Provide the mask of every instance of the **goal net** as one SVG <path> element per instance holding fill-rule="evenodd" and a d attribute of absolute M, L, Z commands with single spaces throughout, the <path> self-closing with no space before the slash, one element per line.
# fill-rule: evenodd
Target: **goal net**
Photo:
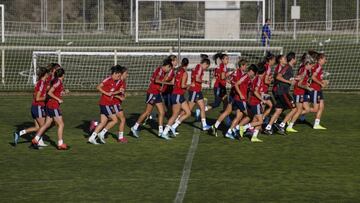
<path fill-rule="evenodd" d="M 274 47 L 269 50 L 262 47 L 228 47 L 229 49 L 218 50 L 216 47 L 183 47 L 184 51 L 178 52 L 176 50 L 150 51 L 153 47 L 138 47 L 136 51 L 117 51 L 125 48 L 118 47 L 117 49 L 100 51 L 96 48 L 77 49 L 59 50 L 45 50 L 37 49 L 31 50 L 31 55 L 26 59 L 27 63 L 27 67 L 21 66 L 6 70 L 7 79 L 4 87 L 9 86 L 13 88 L 24 89 L 28 89 L 32 88 L 36 77 L 36 73 L 39 67 L 45 66 L 50 63 L 59 63 L 65 69 L 66 73 L 65 84 L 67 88 L 74 90 L 95 90 L 96 85 L 105 77 L 109 75 L 110 67 L 115 64 L 119 64 L 127 67 L 129 71 L 128 86 L 129 90 L 143 90 L 148 87 L 149 79 L 154 69 L 162 63 L 163 59 L 172 54 L 180 57 L 180 59 L 184 58 L 188 58 L 190 62 L 189 71 L 197 65 L 200 61 L 200 54 L 207 54 L 211 60 L 211 66 L 204 76 L 209 83 L 203 87 L 206 88 L 213 87 L 213 70 L 216 66 L 211 57 L 219 51 L 229 54 L 230 60 L 229 69 L 235 69 L 239 57 L 245 57 L 252 63 L 256 63 L 263 59 L 264 55 L 264 51 L 270 51 L 276 54 L 281 54 L 283 51 L 282 47 Z"/>

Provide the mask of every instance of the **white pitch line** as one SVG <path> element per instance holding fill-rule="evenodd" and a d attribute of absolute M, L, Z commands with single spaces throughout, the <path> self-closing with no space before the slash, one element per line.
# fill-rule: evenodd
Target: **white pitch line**
<path fill-rule="evenodd" d="M 190 176 L 192 163 L 198 144 L 200 131 L 198 128 L 194 128 L 194 131 L 191 145 L 188 152 L 185 162 L 181 179 L 179 186 L 174 202 L 177 203 L 182 203 L 186 193 L 187 189 L 188 181 Z"/>

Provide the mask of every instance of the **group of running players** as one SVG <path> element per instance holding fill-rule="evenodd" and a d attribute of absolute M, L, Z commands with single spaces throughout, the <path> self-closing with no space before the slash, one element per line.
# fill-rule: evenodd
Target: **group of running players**
<path fill-rule="evenodd" d="M 258 137 L 259 132 L 271 135 L 275 132 L 282 134 L 297 132 L 294 128 L 295 122 L 299 119 L 304 119 L 305 114 L 312 112 L 316 114 L 313 129 L 327 129 L 320 125 L 320 121 L 324 108 L 324 100 L 322 89 L 328 85 L 328 80 L 325 80 L 322 66 L 326 63 L 325 55 L 312 50 L 303 54 L 297 73 L 294 74 L 297 62 L 295 53 L 291 52 L 286 55 L 275 55 L 268 53 L 263 61 L 258 64 L 252 64 L 248 66 L 248 61 L 244 58 L 239 58 L 235 70 L 228 70 L 229 57 L 225 52 L 214 55 L 213 60 L 217 66 L 214 70 L 214 102 L 208 106 L 202 94 L 203 83 L 209 83 L 204 78 L 204 73 L 209 67 L 211 62 L 207 55 L 202 54 L 200 63 L 195 66 L 188 76 L 189 59 L 183 58 L 179 67 L 177 57 L 173 54 L 163 60 L 162 65 L 156 68 L 152 74 L 147 92 L 145 109 L 131 128 L 130 134 L 136 138 L 140 137 L 139 128 L 151 115 L 155 106 L 158 113 L 158 137 L 168 140 L 178 135 L 177 128 L 187 119 L 191 116 L 193 108 L 197 105 L 196 116 L 201 117 L 202 131 L 209 131 L 213 136 L 218 136 L 218 128 L 224 120 L 228 120 L 228 129 L 223 137 L 237 139 L 245 135 L 250 136 L 252 142 L 263 142 Z M 32 140 L 32 144 L 36 146 L 48 146 L 42 141 L 42 136 L 54 120 L 58 127 L 58 150 L 67 149 L 67 145 L 62 141 L 64 125 L 59 106 L 62 102 L 64 70 L 59 64 L 52 64 L 47 68 L 40 68 L 37 83 L 35 87 L 31 112 L 35 122 L 35 126 L 14 133 L 14 144 L 18 142 L 19 138 L 27 133 L 36 132 L 36 136 Z M 126 81 L 128 74 L 127 68 L 116 64 L 111 69 L 111 75 L 107 77 L 96 87 L 101 94 L 99 103 L 100 109 L 100 121 L 91 123 L 90 129 L 91 133 L 88 142 L 96 145 L 101 143 L 105 144 L 105 134 L 120 121 L 118 133 L 118 142 L 125 143 L 127 142 L 124 132 L 126 121 L 125 115 L 122 109 L 122 103 L 125 99 Z M 223 102 L 223 110 L 213 125 L 209 125 L 206 120 L 206 111 L 219 107 Z M 288 110 L 281 122 L 277 119 L 287 110 Z M 164 117 L 168 117 L 167 122 L 164 129 Z M 289 92 L 293 85 L 293 98 Z M 228 95 L 227 86 L 232 86 Z M 268 92 L 272 85 L 272 95 Z M 184 97 L 188 92 L 188 99 Z M 190 76 L 190 84 L 187 83 Z"/>

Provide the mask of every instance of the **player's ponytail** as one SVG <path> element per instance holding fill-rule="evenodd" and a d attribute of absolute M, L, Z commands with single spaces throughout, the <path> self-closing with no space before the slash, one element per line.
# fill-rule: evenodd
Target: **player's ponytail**
<path fill-rule="evenodd" d="M 201 60 L 206 59 L 208 59 L 210 57 L 206 54 L 200 54 L 200 56 Z"/>
<path fill-rule="evenodd" d="M 280 64 L 281 59 L 285 56 L 281 54 L 277 56 L 276 57 L 276 64 Z"/>
<path fill-rule="evenodd" d="M 210 60 L 207 58 L 201 60 L 201 64 L 205 64 L 210 65 Z"/>
<path fill-rule="evenodd" d="M 217 59 L 223 60 L 226 56 L 229 56 L 226 54 L 224 54 L 220 52 L 218 53 L 216 53 L 213 57 L 213 61 L 214 59 L 215 64 L 217 64 Z"/>
<path fill-rule="evenodd" d="M 188 66 L 189 62 L 188 58 L 183 58 L 181 62 L 181 67 L 185 67 Z"/>

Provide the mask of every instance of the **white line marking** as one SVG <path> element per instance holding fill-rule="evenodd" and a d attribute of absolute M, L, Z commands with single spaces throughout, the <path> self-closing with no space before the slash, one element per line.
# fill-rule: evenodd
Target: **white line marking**
<path fill-rule="evenodd" d="M 176 203 L 182 203 L 186 193 L 188 182 L 190 176 L 192 163 L 194 155 L 196 151 L 198 144 L 200 131 L 198 128 L 194 128 L 194 131 L 191 145 L 188 152 L 185 162 L 181 179 L 179 187 L 177 192 L 176 197 L 174 201 Z"/>

